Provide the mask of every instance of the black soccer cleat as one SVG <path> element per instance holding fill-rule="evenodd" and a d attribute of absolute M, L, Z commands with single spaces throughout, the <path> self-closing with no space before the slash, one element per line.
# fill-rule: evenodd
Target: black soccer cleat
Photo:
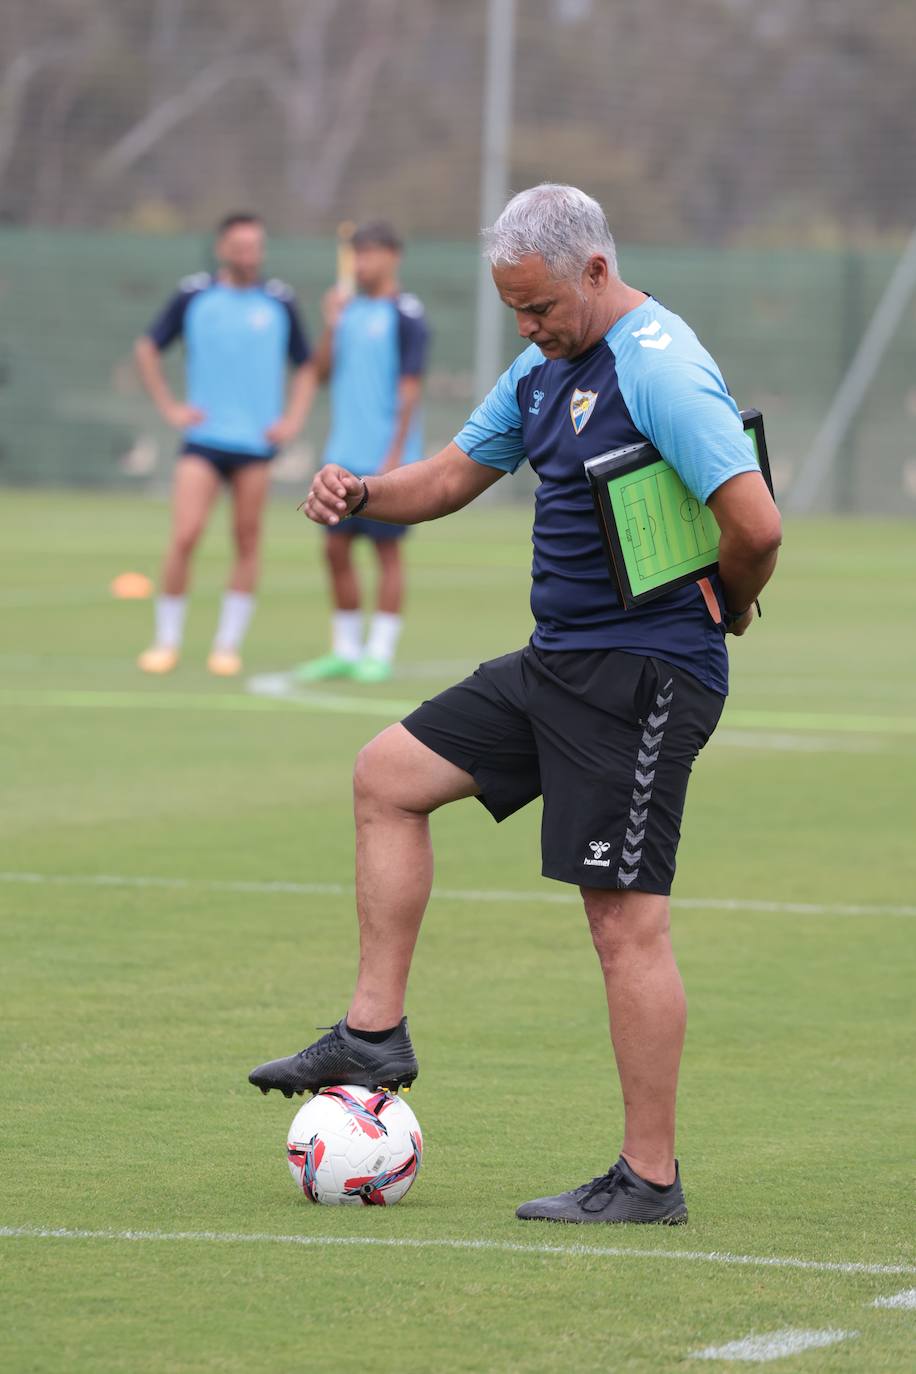
<path fill-rule="evenodd" d="M 249 1073 L 249 1081 L 265 1094 L 275 1087 L 289 1099 L 295 1093 L 318 1092 L 321 1088 L 350 1083 L 370 1089 L 386 1088 L 396 1092 L 400 1087 L 409 1088 L 418 1073 L 418 1065 L 409 1034 L 406 1016 L 386 1041 L 376 1044 L 360 1039 L 349 1031 L 345 1016 L 321 1038 L 295 1055 L 263 1064 Z"/>
<path fill-rule="evenodd" d="M 660 1191 L 634 1173 L 621 1156 L 607 1173 L 571 1191 L 525 1203 L 517 1209 L 516 1216 L 524 1220 L 532 1219 L 568 1223 L 632 1223 L 674 1225 L 686 1223 L 688 1216 L 677 1164 L 675 1180 L 670 1187 Z"/>

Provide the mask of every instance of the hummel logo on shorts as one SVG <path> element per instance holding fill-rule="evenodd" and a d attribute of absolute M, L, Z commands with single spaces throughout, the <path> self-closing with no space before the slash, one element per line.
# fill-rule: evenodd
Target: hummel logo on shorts
<path fill-rule="evenodd" d="M 587 866 L 595 866 L 610 867 L 610 860 L 600 857 L 610 849 L 610 843 L 603 841 L 592 841 L 588 844 L 593 854 L 593 858 L 584 858 L 583 863 Z"/>

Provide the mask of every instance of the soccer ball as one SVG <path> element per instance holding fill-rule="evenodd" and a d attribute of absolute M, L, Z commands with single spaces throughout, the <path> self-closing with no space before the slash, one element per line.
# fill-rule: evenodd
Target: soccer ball
<path fill-rule="evenodd" d="M 394 1205 L 408 1192 L 419 1170 L 423 1147 L 421 1129 L 413 1112 L 402 1098 L 382 1090 L 372 1090 L 350 1084 L 324 1088 L 298 1111 L 291 1125 L 287 1143 L 288 1164 L 296 1185 L 311 1202 L 334 1205 Z"/>

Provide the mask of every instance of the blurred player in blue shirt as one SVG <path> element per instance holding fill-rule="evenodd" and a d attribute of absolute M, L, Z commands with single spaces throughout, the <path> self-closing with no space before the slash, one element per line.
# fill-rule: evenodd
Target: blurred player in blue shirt
<path fill-rule="evenodd" d="M 291 287 L 275 279 L 262 280 L 266 233 L 258 216 L 249 213 L 228 215 L 219 225 L 214 249 L 219 267 L 215 275 L 203 272 L 184 278 L 177 291 L 134 348 L 143 383 L 163 417 L 183 434 L 174 480 L 172 534 L 165 560 L 156 608 L 155 644 L 140 656 L 139 666 L 148 673 L 169 673 L 178 663 L 184 624 L 190 563 L 222 481 L 230 486 L 233 500 L 236 555 L 207 667 L 215 674 L 231 677 L 241 670 L 240 648 L 252 614 L 258 573 L 261 518 L 269 484 L 269 463 L 280 447 L 294 439 L 306 419 L 315 390 L 315 372 Z M 183 403 L 172 394 L 161 367 L 161 352 L 179 338 L 185 343 L 186 399 Z"/>
<path fill-rule="evenodd" d="M 358 228 L 352 239 L 356 296 L 339 286 L 328 292 L 324 301 L 326 328 L 315 355 L 318 380 L 331 382 L 331 427 L 323 460 L 362 475 L 386 473 L 422 458 L 420 402 L 428 339 L 424 308 L 415 296 L 401 292 L 398 279 L 403 244 L 394 229 L 383 221 L 372 221 Z M 366 683 L 388 679 L 401 627 L 404 581 L 401 541 L 407 528 L 357 516 L 327 531 L 325 547 L 333 600 L 332 653 L 301 666 L 297 674 L 304 682 L 347 676 Z M 352 555 L 354 538 L 370 538 L 380 564 L 377 608 L 364 643 L 360 590 Z"/>

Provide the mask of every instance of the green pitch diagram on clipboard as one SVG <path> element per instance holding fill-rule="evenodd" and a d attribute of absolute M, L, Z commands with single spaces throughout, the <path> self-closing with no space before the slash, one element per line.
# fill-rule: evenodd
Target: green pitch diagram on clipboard
<path fill-rule="evenodd" d="M 716 570 L 720 530 L 711 511 L 687 490 L 677 473 L 648 441 L 591 458 L 585 465 L 612 574 L 624 607 L 628 609 L 707 576 Z M 761 411 L 754 409 L 740 411 L 745 430 L 751 438 L 759 466 L 772 495 L 773 489 Z"/>

